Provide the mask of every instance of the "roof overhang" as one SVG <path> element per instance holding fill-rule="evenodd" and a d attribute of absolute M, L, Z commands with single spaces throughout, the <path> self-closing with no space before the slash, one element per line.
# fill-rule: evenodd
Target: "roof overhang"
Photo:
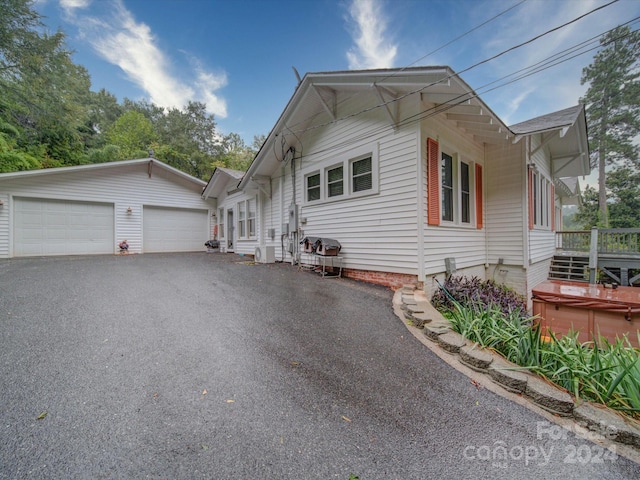
<path fill-rule="evenodd" d="M 403 122 L 416 122 L 415 116 L 404 118 L 399 110 L 400 100 L 413 95 L 422 102 L 422 118 L 442 114 L 481 142 L 498 143 L 509 141 L 513 136 L 505 124 L 482 102 L 474 91 L 448 67 L 441 66 L 354 71 L 344 71 L 306 74 L 297 86 L 292 96 L 239 185 L 242 190 L 261 190 L 261 179 L 270 176 L 292 158 L 292 154 L 309 153 L 303 151 L 301 137 L 306 133 L 341 120 L 339 112 L 339 101 L 347 96 L 370 95 L 360 113 L 380 108 L 387 120 L 389 130 L 393 131 L 403 126 Z M 347 114 L 345 119 L 354 116 Z"/>
<path fill-rule="evenodd" d="M 202 199 L 217 198 L 222 193 L 227 190 L 230 183 L 236 188 L 243 175 L 243 172 L 220 167 L 216 167 L 209 181 L 203 190 L 202 195 Z"/>
<path fill-rule="evenodd" d="M 542 148 L 547 148 L 550 154 L 553 178 L 575 177 L 588 175 L 591 171 L 588 145 L 586 116 L 583 104 L 573 107 L 512 126 L 511 128 L 516 134 L 515 143 L 526 136 L 535 135 L 541 135 L 542 142 L 531 154 Z"/>
<path fill-rule="evenodd" d="M 142 159 L 127 160 L 74 166 L 61 167 L 5 173 L 0 174 L 0 181 L 14 178 L 18 178 L 64 174 L 68 174 L 74 172 L 97 172 L 102 170 L 117 169 L 132 166 L 145 166 L 150 177 L 154 168 L 160 168 L 189 182 L 201 189 L 207 184 L 204 181 L 190 175 L 166 164 L 158 159 L 152 158 L 144 158 Z"/>
<path fill-rule="evenodd" d="M 569 177 L 567 178 L 557 178 L 554 180 L 555 190 L 561 200 L 562 205 L 581 205 L 581 191 L 579 181 L 577 177 Z"/>

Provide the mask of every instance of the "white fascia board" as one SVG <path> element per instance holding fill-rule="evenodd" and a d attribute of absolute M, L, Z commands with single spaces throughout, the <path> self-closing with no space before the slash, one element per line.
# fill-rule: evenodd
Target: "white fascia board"
<path fill-rule="evenodd" d="M 146 164 L 150 162 L 195 184 L 201 187 L 205 187 L 206 182 L 190 175 L 166 164 L 154 158 L 139 159 L 118 161 L 92 164 L 62 167 L 14 172 L 0 174 L 0 180 L 22 177 L 47 175 L 64 174 L 75 172 L 119 168 L 125 166 L 132 166 Z"/>

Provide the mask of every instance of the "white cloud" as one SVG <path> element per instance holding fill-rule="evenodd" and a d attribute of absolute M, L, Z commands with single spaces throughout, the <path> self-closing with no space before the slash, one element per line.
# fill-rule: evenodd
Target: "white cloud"
<path fill-rule="evenodd" d="M 92 0 L 60 0 L 60 5 L 68 12 L 75 9 L 82 9 L 87 8 L 90 4 Z"/>
<path fill-rule="evenodd" d="M 346 55 L 349 62 L 349 69 L 387 68 L 392 67 L 397 53 L 397 46 L 393 44 L 385 37 L 387 26 L 387 21 L 378 0 L 353 0 L 349 9 L 349 13 L 354 30 L 353 37 L 355 45 Z"/>
<path fill-rule="evenodd" d="M 90 0 L 60 0 L 68 15 L 68 19 L 78 27 L 81 34 L 101 57 L 110 63 L 119 67 L 131 81 L 148 94 L 150 101 L 162 107 L 181 108 L 190 101 L 201 101 L 206 103 L 208 112 L 224 119 L 227 114 L 226 101 L 216 92 L 227 84 L 226 74 L 217 75 L 206 71 L 199 62 L 191 62 L 197 64 L 193 71 L 186 73 L 192 77 L 184 81 L 172 71 L 171 59 L 158 46 L 159 42 L 147 24 L 137 21 L 126 8 L 121 0 L 110 0 L 105 18 L 78 13 L 73 7 L 88 6 Z M 180 76 L 184 78 L 186 72 L 182 71 Z"/>

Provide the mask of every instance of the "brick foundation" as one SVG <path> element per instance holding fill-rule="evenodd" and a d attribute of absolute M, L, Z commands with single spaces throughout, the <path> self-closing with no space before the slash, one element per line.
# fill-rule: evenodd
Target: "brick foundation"
<path fill-rule="evenodd" d="M 413 285 L 417 288 L 422 288 L 421 284 L 418 280 L 416 275 L 404 274 L 397 273 L 372 271 L 353 269 L 343 269 L 343 276 L 345 277 L 389 287 L 395 290 L 407 285 Z"/>

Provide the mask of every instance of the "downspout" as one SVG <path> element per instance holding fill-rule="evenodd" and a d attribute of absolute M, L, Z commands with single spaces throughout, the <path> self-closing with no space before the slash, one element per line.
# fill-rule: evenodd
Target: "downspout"
<path fill-rule="evenodd" d="M 416 190 L 418 197 L 416 203 L 418 207 L 417 212 L 417 242 L 418 282 L 423 281 L 424 286 L 426 283 L 424 261 L 424 247 L 425 238 L 424 231 L 425 225 L 424 218 L 427 207 L 425 199 L 425 187 L 423 179 L 425 178 L 424 174 L 423 165 L 426 165 L 426 150 L 424 154 L 425 161 L 423 162 L 422 138 L 421 131 L 422 131 L 420 121 L 417 130 L 416 146 L 417 158 L 417 178 L 416 176 L 417 186 Z"/>
<path fill-rule="evenodd" d="M 523 268 L 526 274 L 528 270 L 529 264 L 530 241 L 529 222 L 528 216 L 530 215 L 529 208 L 529 196 L 528 169 L 531 162 L 531 138 L 528 134 L 525 138 L 525 166 L 522 180 L 525 187 L 521 189 L 523 193 L 521 201 L 521 205 L 523 209 L 522 221 L 523 241 Z M 525 279 L 528 289 L 528 278 L 525 277 Z"/>
<path fill-rule="evenodd" d="M 289 151 L 291 154 L 291 167 L 292 189 L 292 204 L 290 208 L 292 208 L 294 212 L 297 212 L 296 195 L 296 174 L 295 151 L 294 147 L 290 147 Z M 292 237 L 291 265 L 295 265 L 297 260 L 298 240 L 298 231 L 299 227 L 298 222 L 298 215 L 294 214 L 295 225 L 292 225 L 296 228 L 292 228 L 290 234 Z"/>

